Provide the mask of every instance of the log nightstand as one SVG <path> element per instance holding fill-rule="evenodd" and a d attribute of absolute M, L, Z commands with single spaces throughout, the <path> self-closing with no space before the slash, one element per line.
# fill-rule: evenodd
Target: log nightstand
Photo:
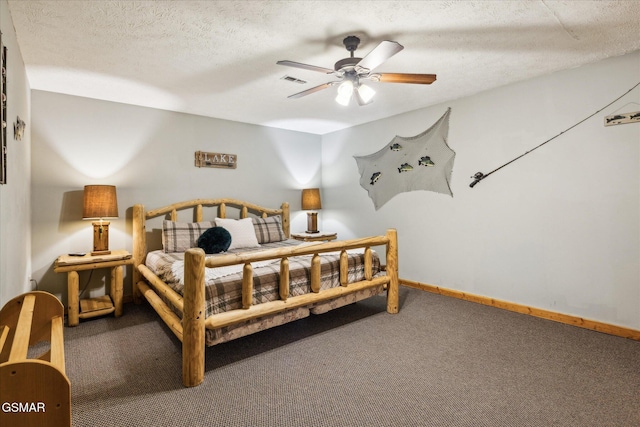
<path fill-rule="evenodd" d="M 54 263 L 54 272 L 59 273 L 67 272 L 68 276 L 68 289 L 67 304 L 68 326 L 78 326 L 80 318 L 85 319 L 112 313 L 117 317 L 122 316 L 123 306 L 123 265 L 133 264 L 133 258 L 127 250 L 115 250 L 107 255 L 87 255 L 81 256 L 61 255 Z M 111 272 L 111 280 L 109 294 L 101 297 L 79 300 L 79 278 L 78 271 L 95 269 L 110 268 Z"/>

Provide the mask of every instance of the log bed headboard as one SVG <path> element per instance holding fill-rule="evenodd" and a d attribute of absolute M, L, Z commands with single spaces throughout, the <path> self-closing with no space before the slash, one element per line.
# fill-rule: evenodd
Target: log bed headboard
<path fill-rule="evenodd" d="M 280 209 L 268 208 L 251 203 L 229 198 L 219 198 L 217 199 L 195 199 L 176 203 L 146 212 L 142 204 L 133 205 L 133 256 L 134 260 L 133 277 L 134 284 L 141 279 L 137 266 L 145 261 L 147 250 L 147 238 L 146 221 L 153 218 L 164 216 L 172 221 L 178 221 L 178 212 L 192 210 L 192 216 L 187 222 L 203 222 L 203 207 L 217 208 L 217 218 L 227 218 L 227 207 L 238 208 L 240 218 L 247 218 L 250 214 L 264 218 L 270 216 L 281 216 L 283 230 L 286 236 L 290 238 L 290 216 L 289 203 L 283 202 Z M 141 296 L 135 285 L 133 285 L 133 297 L 135 302 L 139 304 Z"/>

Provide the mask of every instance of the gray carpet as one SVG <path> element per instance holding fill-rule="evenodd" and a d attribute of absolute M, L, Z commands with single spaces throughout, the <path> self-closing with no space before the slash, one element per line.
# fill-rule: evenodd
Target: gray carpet
<path fill-rule="evenodd" d="M 640 426 L 640 343 L 549 321 L 401 287 L 401 312 L 396 315 L 386 314 L 384 297 L 377 297 L 319 316 L 314 316 L 206 350 L 206 373 L 203 385 L 189 389 L 181 387 L 181 345 L 148 305 L 126 304 L 122 318 L 105 317 L 81 322 L 77 328 L 65 328 L 67 372 L 72 384 L 73 426 L 493 426 Z"/>

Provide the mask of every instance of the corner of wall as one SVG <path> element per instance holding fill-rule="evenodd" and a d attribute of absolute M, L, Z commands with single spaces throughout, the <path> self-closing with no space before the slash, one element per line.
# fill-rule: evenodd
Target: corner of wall
<path fill-rule="evenodd" d="M 0 0 L 0 29 L 2 33 L 2 42 L 7 48 L 7 154 L 7 183 L 0 186 L 0 305 L 31 288 L 30 280 L 31 262 L 31 230 L 30 226 L 31 206 L 31 119 L 30 88 L 24 63 L 11 17 L 7 0 Z M 15 139 L 12 124 L 18 117 L 26 123 L 25 132 L 21 140 Z"/>

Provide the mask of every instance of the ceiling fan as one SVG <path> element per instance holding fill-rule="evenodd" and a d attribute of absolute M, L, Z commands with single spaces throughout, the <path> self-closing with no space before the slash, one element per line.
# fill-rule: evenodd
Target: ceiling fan
<path fill-rule="evenodd" d="M 328 82 L 289 96 L 287 98 L 299 98 L 319 91 L 335 85 L 339 85 L 336 101 L 341 104 L 347 106 L 353 95 L 360 106 L 371 103 L 375 92 L 371 87 L 361 83 L 368 80 L 370 81 L 390 83 L 431 84 L 437 79 L 435 74 L 378 73 L 372 71 L 405 47 L 394 41 L 383 41 L 363 58 L 354 57 L 354 53 L 361 40 L 355 36 L 348 36 L 343 41 L 345 47 L 350 53 L 350 57 L 342 59 L 336 62 L 333 69 L 315 66 L 287 60 L 278 61 L 277 64 L 335 75 L 340 80 Z"/>

